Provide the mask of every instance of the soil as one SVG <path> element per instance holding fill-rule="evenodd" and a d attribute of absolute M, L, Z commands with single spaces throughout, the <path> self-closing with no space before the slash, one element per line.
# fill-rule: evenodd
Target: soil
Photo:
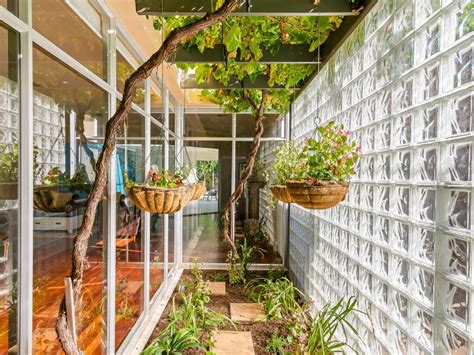
<path fill-rule="evenodd" d="M 251 331 L 255 354 L 270 354 L 263 349 L 273 334 L 283 335 L 286 339 L 288 332 L 286 319 L 280 320 L 268 320 L 264 322 L 239 322 L 235 324 L 238 331 Z M 230 318 L 230 303 L 246 303 L 251 302 L 245 294 L 244 285 L 231 285 L 226 281 L 226 295 L 211 295 L 210 301 L 206 306 L 215 311 L 225 315 Z M 172 306 L 171 298 L 157 326 L 151 336 L 149 342 L 156 338 L 159 334 L 169 323 L 167 318 Z M 204 280 L 215 281 L 213 275 L 226 273 L 226 271 L 211 271 L 206 270 L 204 273 Z M 192 278 L 193 277 L 188 270 L 182 276 L 181 281 Z M 194 351 L 186 351 L 185 354 L 204 354 L 204 352 Z M 220 330 L 236 330 L 230 324 Z M 253 275 L 254 277 L 259 276 L 263 276 L 266 274 L 261 272 Z M 175 289 L 173 296 L 177 294 L 177 289 Z M 291 349 L 286 349 L 292 353 Z"/>

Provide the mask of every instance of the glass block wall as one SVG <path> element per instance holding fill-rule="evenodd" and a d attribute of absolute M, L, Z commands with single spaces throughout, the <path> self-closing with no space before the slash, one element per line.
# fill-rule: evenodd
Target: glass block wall
<path fill-rule="evenodd" d="M 363 354 L 474 354 L 474 309 L 471 305 L 474 289 L 474 208 L 473 165 L 474 123 L 472 112 L 473 98 L 473 5 L 470 0 L 380 0 L 373 9 L 294 104 L 293 138 L 299 141 L 310 135 L 315 126 L 333 119 L 346 125 L 364 149 L 357 174 L 352 181 L 348 198 L 337 207 L 323 211 L 310 211 L 292 205 L 290 223 L 290 273 L 297 284 L 314 300 L 316 308 L 345 296 L 353 295 L 359 298 L 359 308 L 368 314 L 354 314 L 353 321 L 360 333 L 360 339 L 353 337 L 350 343 Z"/>

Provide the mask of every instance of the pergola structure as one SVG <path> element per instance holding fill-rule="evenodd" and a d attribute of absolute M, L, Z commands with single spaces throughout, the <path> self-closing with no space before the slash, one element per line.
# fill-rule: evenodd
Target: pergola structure
<path fill-rule="evenodd" d="M 373 0 L 339 0 L 312 2 L 308 0 L 247 0 L 241 2 L 240 7 L 233 12 L 232 16 L 269 16 L 292 17 L 319 16 L 340 16 L 344 18 L 340 27 L 315 51 L 310 51 L 310 45 L 292 44 L 283 44 L 275 55 L 265 50 L 258 63 L 263 64 L 297 64 L 314 65 L 314 76 L 317 70 L 317 64 L 321 68 L 377 1 Z M 136 12 L 141 15 L 166 17 L 171 16 L 202 16 L 212 10 L 211 1 L 207 0 L 192 1 L 182 0 L 162 0 L 158 1 L 150 0 L 136 0 Z M 253 80 L 248 78 L 231 80 L 227 85 L 223 85 L 216 80 L 211 80 L 205 83 L 198 83 L 192 78 L 187 78 L 181 82 L 181 89 L 240 89 L 244 88 L 253 89 L 286 89 L 280 85 L 269 86 L 268 79 L 262 75 Z M 226 51 L 223 45 L 218 45 L 211 49 L 207 48 L 201 53 L 197 48 L 179 49 L 171 59 L 172 63 L 181 64 L 210 64 L 223 63 L 227 61 Z M 246 64 L 238 52 L 233 64 Z M 290 89 L 300 90 L 306 83 L 302 83 Z"/>

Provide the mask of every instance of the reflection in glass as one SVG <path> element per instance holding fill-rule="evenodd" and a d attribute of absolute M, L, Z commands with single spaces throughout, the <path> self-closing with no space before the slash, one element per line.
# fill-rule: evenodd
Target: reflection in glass
<path fill-rule="evenodd" d="M 19 78 L 18 65 L 19 38 L 18 34 L 0 25 L 0 76 L 0 353 L 9 353 L 17 346 L 17 318 L 18 260 L 17 250 L 19 234 L 19 178 L 18 174 L 19 162 L 19 91 L 18 82 Z"/>
<path fill-rule="evenodd" d="M 116 330 L 116 348 L 118 348 L 137 321 L 143 309 L 144 275 L 144 245 L 143 212 L 136 207 L 126 196 L 123 185 L 117 186 L 116 235 L 116 318 L 115 322 Z M 127 174 L 128 178 L 139 183 L 143 182 L 145 177 L 144 134 L 144 117 L 133 111 L 129 116 L 117 145 L 117 178 L 123 180 L 123 173 Z"/>
<path fill-rule="evenodd" d="M 272 137 L 278 137 L 280 138 L 284 136 L 284 120 L 279 116 L 275 114 L 266 114 L 263 122 L 264 124 L 264 130 L 263 137 L 267 138 Z M 255 120 L 253 116 L 249 114 L 237 114 L 236 119 L 236 137 L 253 137 L 255 130 Z"/>
<path fill-rule="evenodd" d="M 103 34 L 105 28 L 105 24 L 101 15 L 88 1 L 38 0 L 32 0 L 33 23 L 33 27 L 62 50 L 71 56 L 101 78 L 107 79 L 106 56 L 106 49 L 105 40 Z"/>
<path fill-rule="evenodd" d="M 34 205 L 33 220 L 34 224 L 33 279 L 33 351 L 37 353 L 54 353 L 60 350 L 55 331 L 55 324 L 59 305 L 64 293 L 64 277 L 69 276 L 74 236 L 82 221 L 85 203 L 95 174 L 94 167 L 102 147 L 107 117 L 108 95 L 53 57 L 34 46 L 33 59 L 34 104 L 33 110 L 34 137 Z M 82 297 L 76 305 L 76 323 L 79 346 L 87 353 L 102 352 L 105 332 L 106 284 L 104 258 L 104 239 L 107 234 L 104 210 L 105 204 L 100 202 L 87 249 L 87 266 L 84 272 Z"/>
<path fill-rule="evenodd" d="M 185 163 L 191 167 L 196 168 L 199 179 L 206 182 L 207 192 L 201 200 L 193 201 L 183 210 L 183 262 L 225 262 L 227 257 L 227 245 L 220 239 L 220 223 L 222 212 L 231 193 L 231 167 L 232 161 L 231 157 L 232 147 L 231 142 L 214 142 L 192 141 L 187 143 L 188 154 L 185 154 Z"/>
<path fill-rule="evenodd" d="M 121 93 L 123 93 L 125 87 L 125 83 L 128 78 L 132 75 L 135 70 L 133 66 L 129 62 L 118 50 L 117 53 L 116 67 L 117 73 L 116 82 L 117 90 Z M 145 90 L 143 82 L 136 90 L 133 102 L 143 108 L 145 104 Z M 156 101 L 159 98 L 155 98 Z"/>

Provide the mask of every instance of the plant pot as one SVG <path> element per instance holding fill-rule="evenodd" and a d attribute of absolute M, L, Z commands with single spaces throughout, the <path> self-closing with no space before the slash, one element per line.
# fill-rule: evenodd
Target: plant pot
<path fill-rule="evenodd" d="M 285 203 L 293 203 L 294 201 L 293 199 L 289 193 L 287 187 L 284 185 L 274 185 L 269 187 L 274 197 L 278 200 Z"/>
<path fill-rule="evenodd" d="M 16 182 L 0 182 L 0 200 L 14 200 L 18 199 L 18 183 Z"/>
<path fill-rule="evenodd" d="M 327 209 L 335 206 L 341 202 L 345 197 L 349 189 L 349 185 L 346 183 L 341 183 L 334 181 L 318 181 L 314 182 L 306 181 L 291 181 L 286 184 L 287 189 L 294 202 L 303 207 L 309 209 Z"/>
<path fill-rule="evenodd" d="M 141 184 L 137 184 L 132 187 L 125 190 L 134 204 L 141 210 L 152 213 L 165 214 L 172 214 L 177 212 L 184 208 L 189 202 L 193 196 L 194 192 L 194 188 L 190 186 L 185 186 L 174 188 L 166 188 L 152 187 Z"/>
<path fill-rule="evenodd" d="M 52 213 L 57 212 L 65 212 L 67 211 L 74 196 L 74 193 L 67 191 L 60 191 L 60 188 L 57 186 L 49 186 L 41 185 L 34 187 L 33 199 L 33 203 L 34 209 Z"/>
<path fill-rule="evenodd" d="M 201 199 L 206 191 L 206 186 L 204 182 L 199 182 L 195 184 L 193 184 L 193 195 L 191 199 L 191 201 L 193 201 Z"/>

